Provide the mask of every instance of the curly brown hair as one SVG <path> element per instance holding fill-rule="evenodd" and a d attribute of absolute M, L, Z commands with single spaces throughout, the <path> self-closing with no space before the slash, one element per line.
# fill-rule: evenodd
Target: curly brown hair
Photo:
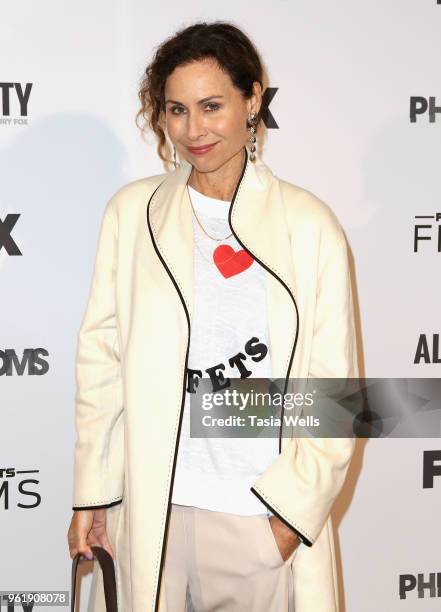
<path fill-rule="evenodd" d="M 146 68 L 139 86 L 138 96 L 142 106 L 136 115 L 135 122 L 143 135 L 151 129 L 157 137 L 157 153 L 164 162 L 171 163 L 166 154 L 167 143 L 162 121 L 165 110 L 165 97 L 164 93 L 166 80 L 176 67 L 207 58 L 212 58 L 218 63 L 219 67 L 229 75 L 233 84 L 239 89 L 244 97 L 249 99 L 253 92 L 253 82 L 258 81 L 263 89 L 263 67 L 257 50 L 247 35 L 237 27 L 227 22 L 215 21 L 210 23 L 198 22 L 179 30 L 155 48 L 153 59 Z M 260 125 L 262 115 L 258 112 L 256 128 Z"/>

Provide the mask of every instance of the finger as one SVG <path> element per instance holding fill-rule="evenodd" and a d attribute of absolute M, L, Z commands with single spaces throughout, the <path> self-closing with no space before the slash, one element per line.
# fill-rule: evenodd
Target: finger
<path fill-rule="evenodd" d="M 92 550 L 86 538 L 80 535 L 77 547 L 79 553 L 80 552 L 86 559 L 91 560 L 95 557 Z"/>

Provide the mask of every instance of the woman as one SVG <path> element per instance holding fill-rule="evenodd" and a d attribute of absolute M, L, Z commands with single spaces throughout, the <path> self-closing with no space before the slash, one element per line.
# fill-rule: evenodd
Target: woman
<path fill-rule="evenodd" d="M 332 209 L 307 190 L 277 178 L 254 152 L 262 100 L 262 66 L 255 48 L 246 35 L 230 23 L 197 23 L 180 31 L 159 46 L 140 87 L 141 115 L 159 138 L 158 153 L 165 162 L 166 132 L 174 148 L 175 171 L 135 181 L 120 188 L 108 203 L 103 218 L 90 297 L 78 339 L 75 466 L 73 516 L 68 535 L 70 554 L 90 555 L 93 543 L 105 547 L 115 559 L 120 611 L 183 612 L 189 598 L 195 610 L 278 612 L 336 612 L 338 608 L 337 580 L 330 510 L 343 484 L 354 447 L 354 438 L 323 439 L 282 436 L 265 440 L 198 439 L 189 437 L 189 395 L 203 376 L 219 388 L 228 386 L 231 378 L 268 377 L 287 379 L 358 376 L 352 297 L 346 241 Z M 95 563 L 94 611 L 104 610 L 101 575 Z"/>

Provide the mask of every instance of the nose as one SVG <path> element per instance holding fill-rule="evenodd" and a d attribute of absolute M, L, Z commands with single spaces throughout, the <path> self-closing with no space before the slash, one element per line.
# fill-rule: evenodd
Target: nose
<path fill-rule="evenodd" d="M 196 141 L 203 137 L 207 134 L 207 130 L 205 126 L 204 118 L 200 113 L 196 111 L 197 112 L 189 112 L 187 116 L 187 136 L 190 141 Z"/>

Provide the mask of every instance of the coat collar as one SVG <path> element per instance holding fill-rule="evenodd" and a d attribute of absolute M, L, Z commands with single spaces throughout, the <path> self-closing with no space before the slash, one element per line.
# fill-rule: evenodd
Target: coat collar
<path fill-rule="evenodd" d="M 258 159 L 254 162 L 250 161 L 248 149 L 244 147 L 246 158 L 230 206 L 228 219 L 232 230 L 239 243 L 285 283 L 290 291 L 294 294 L 294 272 L 292 260 L 288 255 L 290 251 L 290 239 L 280 191 L 279 181 L 265 163 Z M 193 301 L 192 297 L 194 252 L 193 239 L 192 210 L 187 184 L 193 167 L 185 158 L 176 169 L 167 176 L 153 195 L 149 204 L 148 216 L 155 240 L 167 266 L 180 287 L 187 306 L 190 319 L 193 311 Z"/>
<path fill-rule="evenodd" d="M 292 255 L 291 242 L 285 207 L 281 193 L 280 181 L 261 160 L 250 161 L 248 150 L 244 147 L 246 155 L 243 168 L 231 202 L 228 217 L 231 229 L 239 243 L 267 270 L 267 299 L 271 348 L 273 355 L 273 377 L 286 377 L 291 364 L 298 334 L 298 313 L 294 297 L 295 291 L 295 273 Z M 147 206 L 147 216 L 152 236 L 163 263 L 179 289 L 186 307 L 188 322 L 191 323 L 193 310 L 194 262 L 192 211 L 187 184 L 192 168 L 189 162 L 182 160 L 178 168 L 169 174 L 154 192 Z"/>

